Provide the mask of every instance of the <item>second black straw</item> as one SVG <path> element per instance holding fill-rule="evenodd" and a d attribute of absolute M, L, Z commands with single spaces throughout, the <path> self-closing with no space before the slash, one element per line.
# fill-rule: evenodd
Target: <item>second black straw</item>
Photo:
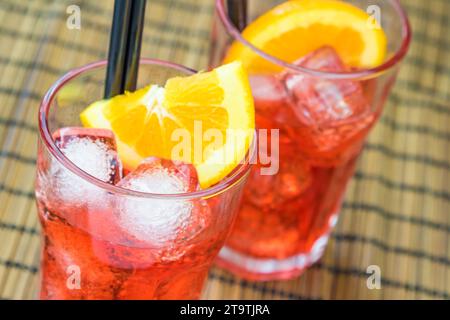
<path fill-rule="evenodd" d="M 243 31 L 247 25 L 247 0 L 227 0 L 228 14 L 230 18 L 230 19 L 239 31 Z"/>

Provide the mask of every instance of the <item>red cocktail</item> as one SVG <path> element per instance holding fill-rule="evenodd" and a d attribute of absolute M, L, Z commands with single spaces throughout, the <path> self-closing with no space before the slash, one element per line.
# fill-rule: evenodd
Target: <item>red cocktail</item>
<path fill-rule="evenodd" d="M 236 214 L 243 184 L 249 169 L 249 158 L 244 161 L 218 183 L 201 189 L 196 168 L 184 162 L 153 157 L 139 160 L 137 167 L 130 166 L 132 155 L 125 145 L 112 130 L 103 128 L 82 128 L 79 113 L 93 102 L 101 99 L 106 62 L 99 62 L 70 72 L 59 80 L 47 93 L 40 107 L 40 137 L 37 170 L 36 193 L 43 238 L 40 298 L 45 299 L 195 299 L 199 298 L 209 268 L 224 242 Z M 160 61 L 141 60 L 139 85 L 151 83 L 164 85 L 167 79 L 176 76 L 193 74 L 189 69 Z M 124 158 L 120 156 L 128 152 L 128 165 L 123 166 Z"/>
<path fill-rule="evenodd" d="M 234 228 L 219 256 L 219 264 L 245 278 L 259 280 L 281 279 L 296 276 L 321 257 L 331 230 L 337 221 L 347 184 L 354 172 L 355 164 L 370 130 L 379 118 L 385 101 L 397 75 L 398 65 L 408 50 L 410 31 L 406 16 L 397 1 L 352 1 L 353 5 L 334 0 L 249 1 L 249 25 L 241 32 L 234 26 L 223 0 L 216 0 L 217 15 L 211 50 L 211 66 L 225 61 L 240 60 L 248 69 L 256 110 L 256 127 L 267 130 L 269 148 L 259 149 L 259 164 L 253 168 L 244 192 L 244 199 Z M 381 19 L 365 14 L 367 7 L 381 10 Z"/>

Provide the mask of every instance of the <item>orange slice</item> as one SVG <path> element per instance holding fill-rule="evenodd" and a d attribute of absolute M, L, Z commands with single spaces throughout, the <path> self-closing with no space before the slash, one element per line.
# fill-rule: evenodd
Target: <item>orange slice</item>
<path fill-rule="evenodd" d="M 386 54 L 387 42 L 386 36 L 383 30 L 375 19 L 362 10 L 348 3 L 336 0 L 292 0 L 280 4 L 258 18 L 243 31 L 243 37 L 257 48 L 283 61 L 292 62 L 309 53 L 323 46 L 330 46 L 334 48 L 347 66 L 358 68 L 371 68 L 383 63 Z M 242 43 L 235 41 L 230 48 L 225 59 L 225 63 L 235 60 L 240 60 L 249 73 L 259 73 L 280 71 L 280 67 L 264 59 Z"/>
<path fill-rule="evenodd" d="M 164 87 L 151 85 L 132 93 L 128 92 L 110 99 L 94 103 L 80 114 L 82 123 L 88 127 L 109 128 L 116 134 L 119 155 L 126 167 L 131 170 L 146 157 L 154 156 L 167 159 L 180 160 L 194 164 L 197 170 L 201 187 L 206 188 L 218 182 L 229 174 L 245 156 L 253 139 L 254 129 L 254 107 L 248 78 L 240 63 L 234 62 L 211 71 L 187 77 L 180 77 L 169 79 Z"/>

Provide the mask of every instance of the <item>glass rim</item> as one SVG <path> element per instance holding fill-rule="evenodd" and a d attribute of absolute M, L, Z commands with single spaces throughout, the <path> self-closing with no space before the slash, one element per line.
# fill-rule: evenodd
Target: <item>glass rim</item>
<path fill-rule="evenodd" d="M 86 72 L 106 67 L 108 60 L 99 60 L 71 70 L 66 73 L 61 77 L 49 88 L 41 102 L 39 108 L 38 116 L 39 132 L 41 138 L 46 148 L 57 161 L 64 167 L 80 178 L 96 186 L 113 194 L 142 198 L 186 200 L 200 198 L 208 198 L 222 193 L 239 183 L 249 171 L 251 167 L 251 161 L 256 155 L 256 135 L 243 161 L 234 169 L 230 175 L 215 185 L 202 190 L 191 192 L 170 194 L 147 193 L 123 188 L 103 181 L 91 175 L 79 168 L 63 154 L 63 152 L 57 147 L 49 129 L 48 120 L 48 114 L 52 103 L 56 95 L 59 91 L 67 83 Z M 140 65 L 156 65 L 174 69 L 185 73 L 191 75 L 197 72 L 196 70 L 174 63 L 162 60 L 145 58 L 140 58 Z"/>
<path fill-rule="evenodd" d="M 231 20 L 226 12 L 224 4 L 225 0 L 216 0 L 215 7 L 218 15 L 227 32 L 237 41 L 257 54 L 261 57 L 272 63 L 294 72 L 301 73 L 311 76 L 337 80 L 370 78 L 375 77 L 391 69 L 403 60 L 407 53 L 412 39 L 412 31 L 410 22 L 406 12 L 399 0 L 388 0 L 394 7 L 401 20 L 402 28 L 402 43 L 398 50 L 388 59 L 382 64 L 372 68 L 363 69 L 355 71 L 335 72 L 330 72 L 311 69 L 298 66 L 275 57 L 259 49 L 244 38 Z"/>

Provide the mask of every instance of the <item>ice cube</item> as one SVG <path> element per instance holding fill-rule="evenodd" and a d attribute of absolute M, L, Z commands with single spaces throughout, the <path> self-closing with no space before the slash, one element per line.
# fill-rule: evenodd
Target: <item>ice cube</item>
<path fill-rule="evenodd" d="M 357 115 L 369 110 L 369 107 L 363 93 L 361 85 L 357 81 L 316 78 L 299 73 L 285 72 L 284 77 L 285 84 L 294 101 L 294 110 L 301 121 L 307 124 L 318 125 L 339 120 L 343 120 L 355 115 Z M 295 64 L 303 67 L 322 71 L 339 72 L 345 71 L 346 69 L 336 52 L 332 48 L 326 47 L 316 51 L 297 61 Z"/>
<path fill-rule="evenodd" d="M 128 198 L 119 200 L 119 224 L 129 234 L 149 245 L 160 247 L 177 239 L 190 222 L 196 205 L 194 201 L 176 199 L 140 198 Z M 168 194 L 176 194 L 196 191 L 199 187 L 196 171 L 193 166 L 179 162 L 154 158 L 148 158 L 138 168 L 129 174 L 116 185 L 124 188 L 147 193 Z"/>
<path fill-rule="evenodd" d="M 124 188 L 136 191 L 151 193 L 166 194 L 172 194 L 189 192 L 193 192 L 199 189 L 198 179 L 196 170 L 192 165 L 177 161 L 167 160 L 154 157 L 151 157 L 146 159 L 133 171 L 120 181 L 118 185 Z"/>
<path fill-rule="evenodd" d="M 331 72 L 339 72 L 346 71 L 346 68 L 343 62 L 335 50 L 332 47 L 326 46 L 312 52 L 293 63 L 299 66 L 314 70 L 326 71 Z"/>
<path fill-rule="evenodd" d="M 288 145 L 280 144 L 280 158 L 279 169 L 276 175 L 265 175 L 261 174 L 261 165 L 257 164 L 252 169 L 244 192 L 246 202 L 250 202 L 254 206 L 258 208 L 263 209 L 270 207 L 278 207 L 291 200 L 298 197 L 310 187 L 312 180 L 312 174 L 308 162 L 298 153 L 297 148 L 293 148 L 292 145 Z"/>
<path fill-rule="evenodd" d="M 282 140 L 293 125 L 294 127 L 297 121 L 295 115 L 289 105 L 289 97 L 282 81 L 281 77 L 278 75 L 254 75 L 250 76 L 250 82 L 254 99 L 256 111 L 256 124 L 258 128 L 267 129 L 276 129 L 280 130 L 280 136 Z"/>
<path fill-rule="evenodd" d="M 103 129 L 75 128 L 63 128 L 54 133 L 53 137 L 57 146 L 72 163 L 82 170 L 98 179 L 112 184 L 120 180 L 122 172 L 122 166 L 118 157 L 115 146 L 115 138 L 111 131 Z M 104 198 L 105 194 L 101 188 L 85 180 L 74 173 L 61 164 L 56 159 L 52 159 L 48 164 L 46 170 L 38 170 L 38 183 L 40 186 L 38 190 L 48 190 L 45 192 L 37 195 L 47 199 L 47 206 L 51 209 L 64 215 L 75 215 L 76 208 L 99 207 L 105 203 Z"/>
<path fill-rule="evenodd" d="M 279 107 L 280 105 L 284 104 L 287 98 L 287 93 L 282 82 L 279 78 L 273 75 L 252 75 L 249 79 L 252 90 L 252 94 L 255 101 L 255 105 L 257 106 L 259 110 Z"/>
<path fill-rule="evenodd" d="M 280 75 L 290 96 L 291 106 L 299 122 L 301 131 L 297 138 L 304 151 L 315 157 L 320 157 L 320 153 L 333 152 L 327 156 L 334 158 L 338 149 L 345 148 L 349 141 L 356 136 L 363 136 L 367 129 L 369 129 L 375 117 L 370 108 L 360 83 L 352 80 L 339 80 L 314 77 L 289 71 L 285 71 Z M 304 67 L 321 71 L 338 72 L 346 71 L 346 68 L 336 52 L 331 47 L 324 47 L 298 60 L 295 64 Z"/>
<path fill-rule="evenodd" d="M 280 150 L 281 159 L 289 159 L 289 161 L 284 161 L 284 163 L 280 163 L 280 169 L 278 174 L 276 177 L 276 182 L 274 187 L 276 192 L 276 197 L 285 202 L 297 198 L 311 187 L 312 181 L 312 172 L 308 162 L 298 153 L 296 149 L 286 146 Z"/>
<path fill-rule="evenodd" d="M 80 128 L 69 128 L 59 129 L 53 136 L 56 144 L 69 160 L 74 163 L 77 167 L 100 180 L 113 184 L 117 183 L 121 178 L 122 170 L 122 166 L 118 157 L 117 152 L 115 137 L 112 131 L 104 129 Z"/>

